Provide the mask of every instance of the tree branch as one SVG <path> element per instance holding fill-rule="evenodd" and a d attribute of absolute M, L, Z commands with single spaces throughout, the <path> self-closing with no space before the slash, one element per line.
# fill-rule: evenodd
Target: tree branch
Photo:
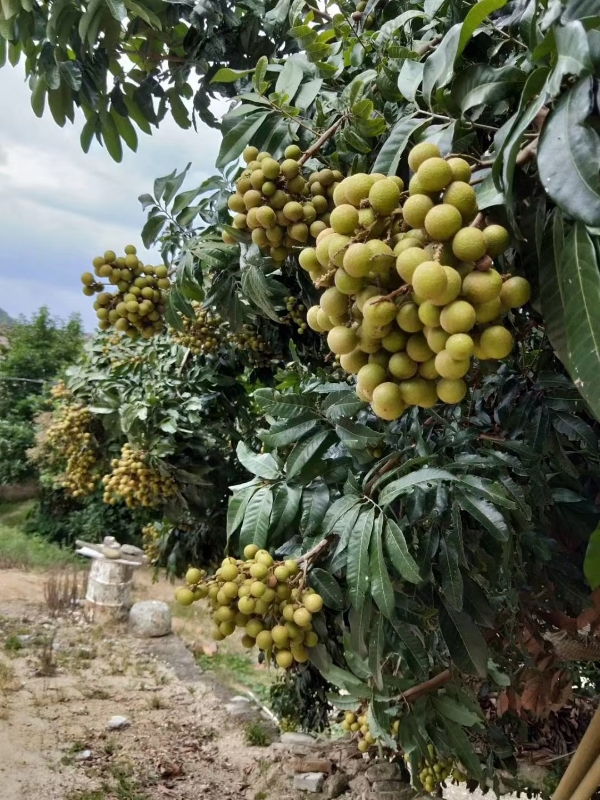
<path fill-rule="evenodd" d="M 298 159 L 298 163 L 302 165 L 320 150 L 323 145 L 333 136 L 342 123 L 346 116 L 342 116 L 323 133 L 315 143 L 308 148 L 302 156 Z"/>
<path fill-rule="evenodd" d="M 412 687 L 402 694 L 404 700 L 408 702 L 413 702 L 428 693 L 442 687 L 452 679 L 452 675 L 451 670 L 447 669 L 436 676 L 422 683 Z"/>

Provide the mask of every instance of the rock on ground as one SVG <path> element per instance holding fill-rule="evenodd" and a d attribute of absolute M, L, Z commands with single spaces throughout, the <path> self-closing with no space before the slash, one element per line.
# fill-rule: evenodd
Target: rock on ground
<path fill-rule="evenodd" d="M 129 622 L 131 633 L 135 636 L 141 638 L 152 638 L 165 636 L 171 632 L 171 614 L 169 606 L 163 602 L 155 600 L 148 600 L 134 603 L 129 613 Z"/>

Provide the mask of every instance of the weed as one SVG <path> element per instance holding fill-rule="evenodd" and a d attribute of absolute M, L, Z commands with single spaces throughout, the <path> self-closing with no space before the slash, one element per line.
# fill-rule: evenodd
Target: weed
<path fill-rule="evenodd" d="M 36 671 L 36 676 L 51 677 L 56 673 L 57 666 L 53 647 L 55 634 L 53 633 L 45 639 L 42 645 L 39 657 L 39 665 Z"/>
<path fill-rule="evenodd" d="M 241 685 L 253 691 L 263 702 L 267 701 L 269 693 L 269 687 L 274 680 L 266 670 L 260 672 L 256 670 L 255 661 L 247 656 L 222 652 L 218 652 L 212 656 L 206 655 L 201 653 L 196 655 L 196 660 L 202 671 L 212 671 L 218 675 L 221 682 L 230 687 L 235 688 Z"/>
<path fill-rule="evenodd" d="M 35 504 L 32 500 L 27 502 L 4 503 L 0 504 L 0 568 L 42 569 L 62 564 L 76 563 L 77 556 L 71 551 L 49 542 L 39 536 L 27 533 L 23 530 L 27 517 Z"/>
<path fill-rule="evenodd" d="M 87 570 L 80 570 L 75 566 L 71 566 L 52 571 L 44 583 L 44 597 L 51 615 L 55 616 L 61 612 L 68 610 L 76 606 L 78 600 L 85 595 L 87 582 Z"/>
<path fill-rule="evenodd" d="M 1 661 L 0 662 L 0 691 L 9 691 L 15 679 L 15 671 L 11 664 Z"/>
<path fill-rule="evenodd" d="M 267 792 L 263 791 L 259 791 L 254 794 L 254 796 L 253 800 L 266 800 L 268 796 Z"/>
<path fill-rule="evenodd" d="M 149 708 L 153 710 L 157 710 L 167 708 L 167 704 L 159 694 L 153 694 L 149 699 Z"/>
<path fill-rule="evenodd" d="M 270 732 L 259 722 L 250 722 L 245 727 L 244 733 L 246 742 L 251 746 L 266 747 L 272 743 L 273 738 Z"/>
<path fill-rule="evenodd" d="M 23 648 L 23 644 L 17 635 L 11 633 L 8 637 L 5 643 L 5 648 L 6 652 L 11 654 L 15 654 Z"/>
<path fill-rule="evenodd" d="M 86 699 L 90 699 L 106 700 L 110 698 L 111 694 L 107 690 L 96 687 L 93 687 L 85 692 Z"/>

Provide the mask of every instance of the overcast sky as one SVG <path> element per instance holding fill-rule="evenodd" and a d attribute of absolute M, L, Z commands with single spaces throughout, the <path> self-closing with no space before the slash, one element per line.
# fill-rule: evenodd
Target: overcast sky
<path fill-rule="evenodd" d="M 95 139 L 88 154 L 83 153 L 79 144 L 80 124 L 57 127 L 48 111 L 39 120 L 30 108 L 30 92 L 23 78 L 23 65 L 12 68 L 8 65 L 0 70 L 0 93 L 5 111 L 0 117 L 0 306 L 12 316 L 29 314 L 46 304 L 53 314 L 65 318 L 74 312 L 81 313 L 88 331 L 94 326 L 95 314 L 91 306 L 92 300 L 81 293 L 80 273 L 89 269 L 92 258 L 110 248 L 119 253 L 126 244 L 135 244 L 144 260 L 160 262 L 160 258 L 151 259 L 141 246 L 139 234 L 146 218 L 137 199 L 141 193 L 151 192 L 154 178 L 183 168 L 191 160 L 192 166 L 185 188 L 191 188 L 206 176 L 213 174 L 220 136 L 218 132 L 207 127 L 182 131 L 169 117 L 151 137 L 140 132 L 137 154 L 124 147 L 123 161 L 117 165 Z"/>

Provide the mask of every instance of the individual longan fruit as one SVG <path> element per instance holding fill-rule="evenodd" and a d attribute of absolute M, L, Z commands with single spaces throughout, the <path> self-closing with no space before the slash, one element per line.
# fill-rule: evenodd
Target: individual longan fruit
<path fill-rule="evenodd" d="M 351 353 L 358 346 L 358 339 L 354 330 L 343 326 L 336 326 L 328 333 L 327 340 L 328 345 L 331 351 L 337 355 L 343 355 Z"/>
<path fill-rule="evenodd" d="M 483 324 L 492 322 L 501 316 L 504 309 L 500 296 L 486 303 L 479 304 L 474 306 L 476 314 L 476 323 Z"/>
<path fill-rule="evenodd" d="M 462 283 L 462 295 L 470 302 L 475 305 L 486 303 L 491 301 L 500 296 L 503 287 L 501 275 L 494 269 L 484 271 L 475 270 L 465 277 Z"/>
<path fill-rule="evenodd" d="M 358 348 L 348 353 L 340 356 L 340 365 L 345 372 L 352 374 L 357 374 L 360 369 L 368 363 L 368 355 Z"/>
<path fill-rule="evenodd" d="M 385 420 L 390 421 L 397 419 L 406 410 L 406 406 L 402 397 L 399 386 L 395 383 L 387 381 L 381 383 L 373 389 L 371 403 L 374 413 L 379 417 Z"/>
<path fill-rule="evenodd" d="M 382 345 L 385 350 L 390 353 L 394 353 L 404 349 L 408 338 L 405 332 L 394 327 L 386 336 L 382 337 L 381 342 Z"/>
<path fill-rule="evenodd" d="M 396 316 L 396 323 L 402 331 L 409 333 L 415 333 L 423 329 L 424 325 L 419 316 L 418 311 L 418 306 L 413 302 L 408 301 L 402 304 Z"/>
<path fill-rule="evenodd" d="M 414 146 L 410 151 L 408 157 L 408 163 L 410 168 L 413 172 L 417 171 L 422 163 L 428 159 L 433 158 L 439 158 L 441 154 L 438 147 L 432 142 L 423 142 Z"/>
<path fill-rule="evenodd" d="M 439 296 L 446 290 L 448 281 L 446 274 L 442 265 L 434 261 L 426 261 L 417 266 L 413 274 L 412 280 L 412 284 L 414 292 L 424 299 L 432 300 Z"/>
<path fill-rule="evenodd" d="M 453 157 L 446 160 L 452 172 L 452 177 L 453 181 L 460 181 L 469 184 L 471 178 L 472 170 L 468 162 L 462 158 L 458 157 Z"/>
<path fill-rule="evenodd" d="M 362 200 L 367 199 L 373 182 L 370 176 L 364 173 L 358 173 L 344 180 L 340 185 L 344 187 L 344 192 L 348 202 L 358 208 Z"/>
<path fill-rule="evenodd" d="M 350 245 L 344 253 L 343 262 L 343 267 L 348 274 L 354 277 L 360 278 L 366 276 L 370 270 L 372 256 L 371 251 L 366 244 L 357 242 Z"/>
<path fill-rule="evenodd" d="M 491 256 L 496 256 L 500 255 L 507 250 L 510 245 L 510 237 L 508 231 L 503 226 L 494 224 L 486 227 L 483 231 L 484 241 L 485 239 L 487 253 Z"/>
<path fill-rule="evenodd" d="M 493 325 L 483 331 L 480 337 L 479 344 L 481 348 L 488 358 L 493 359 L 502 359 L 507 357 L 513 349 L 514 341 L 512 334 L 506 328 L 501 325 Z"/>
<path fill-rule="evenodd" d="M 348 303 L 347 297 L 334 287 L 329 287 L 322 295 L 320 299 L 320 305 L 322 310 L 329 316 L 339 316 L 347 311 Z"/>
<path fill-rule="evenodd" d="M 89 287 L 95 282 L 94 275 L 89 272 L 84 272 L 81 276 L 81 282 L 84 286 Z"/>
<path fill-rule="evenodd" d="M 353 205 L 347 204 L 343 204 L 333 209 L 330 216 L 330 225 L 336 233 L 345 235 L 352 234 L 358 225 L 358 211 Z"/>
<path fill-rule="evenodd" d="M 422 228 L 426 217 L 434 205 L 433 199 L 424 194 L 414 194 L 406 199 L 403 206 L 403 216 L 405 221 L 411 228 L 418 229 Z"/>
<path fill-rule="evenodd" d="M 397 256 L 396 263 L 396 269 L 401 278 L 407 283 L 411 283 L 413 274 L 419 264 L 429 261 L 430 257 L 425 250 L 418 246 L 412 246 L 402 250 Z"/>
<path fill-rule="evenodd" d="M 399 387 L 401 396 L 406 405 L 420 405 L 421 401 L 429 399 L 429 390 L 427 381 L 419 377 L 415 377 L 405 380 L 403 380 Z M 437 400 L 437 394 L 435 399 Z"/>
<path fill-rule="evenodd" d="M 462 300 L 456 300 L 443 308 L 440 318 L 441 327 L 449 334 L 463 333 L 467 333 L 474 327 L 476 320 L 476 313 L 474 307 L 466 301 Z"/>
<path fill-rule="evenodd" d="M 427 214 L 424 221 L 424 227 L 431 238 L 438 241 L 445 241 L 451 239 L 460 230 L 463 221 L 460 211 L 452 205 L 445 203 L 434 206 Z"/>
<path fill-rule="evenodd" d="M 487 247 L 483 232 L 479 229 L 474 227 L 466 227 L 458 231 L 452 242 L 452 249 L 455 256 L 462 261 L 476 261 L 485 255 Z"/>
<path fill-rule="evenodd" d="M 388 364 L 388 371 L 396 378 L 404 380 L 413 377 L 416 373 L 418 368 L 418 364 L 410 358 L 410 357 L 406 352 L 402 351 L 403 352 L 394 353 L 390 358 Z"/>
<path fill-rule="evenodd" d="M 336 287 L 343 294 L 348 296 L 357 294 L 363 285 L 364 281 L 360 278 L 357 278 L 350 275 L 342 268 L 341 268 L 336 271 L 334 278 L 334 283 Z"/>
<path fill-rule="evenodd" d="M 400 188 L 396 182 L 385 177 L 373 184 L 369 192 L 368 199 L 371 207 L 379 216 L 386 216 L 392 213 L 399 205 L 400 193 Z"/>
<path fill-rule="evenodd" d="M 378 364 L 369 363 L 360 369 L 357 375 L 358 382 L 361 387 L 361 390 L 368 396 L 372 396 L 372 392 L 377 386 L 385 381 L 386 375 L 386 370 Z"/>
<path fill-rule="evenodd" d="M 423 333 L 419 332 L 411 335 L 408 339 L 406 346 L 406 353 L 414 362 L 423 362 L 428 360 L 433 357 L 434 353 L 429 346 Z"/>
<path fill-rule="evenodd" d="M 477 201 L 474 189 L 466 182 L 458 180 L 453 180 L 446 189 L 443 196 L 443 200 L 444 204 L 449 204 L 455 207 L 459 212 L 463 220 L 467 222 L 474 218 L 477 212 Z"/>
<path fill-rule="evenodd" d="M 396 258 L 391 248 L 384 242 L 379 239 L 370 239 L 366 244 L 371 254 L 372 264 L 372 271 L 379 275 L 384 275 L 394 266 Z"/>
<path fill-rule="evenodd" d="M 289 669 L 294 662 L 294 657 L 291 651 L 283 649 L 285 650 L 279 650 L 275 655 L 276 662 L 279 667 L 285 669 Z"/>
<path fill-rule="evenodd" d="M 303 596 L 302 601 L 305 607 L 311 614 L 315 614 L 321 611 L 323 607 L 324 602 L 322 597 L 317 593 L 308 593 Z"/>
<path fill-rule="evenodd" d="M 461 292 L 461 286 L 462 282 L 459 273 L 452 267 L 443 265 L 443 269 L 446 275 L 447 281 L 447 285 L 445 290 L 431 301 L 435 305 L 441 307 L 447 305 L 458 297 Z"/>
<path fill-rule="evenodd" d="M 449 404 L 454 404 L 462 401 L 466 395 L 467 391 L 467 385 L 463 379 L 453 379 L 441 378 L 436 385 L 437 395 L 442 402 Z"/>
<path fill-rule="evenodd" d="M 465 333 L 459 333 L 450 335 L 446 343 L 445 349 L 454 360 L 461 360 L 469 358 L 473 355 L 474 349 L 474 343 L 472 337 Z"/>
<path fill-rule="evenodd" d="M 362 308 L 362 312 L 364 317 L 364 324 L 371 328 L 375 328 L 385 326 L 394 320 L 398 311 L 393 301 L 384 299 L 381 295 L 375 295 L 365 301 Z"/>
<path fill-rule="evenodd" d="M 524 305 L 529 301 L 531 294 L 531 287 L 529 283 L 526 279 L 519 276 L 514 276 L 505 281 L 502 285 L 500 296 L 501 303 L 504 308 L 518 308 Z"/>
<path fill-rule="evenodd" d="M 310 611 L 306 608 L 301 607 L 294 611 L 293 622 L 301 628 L 305 628 L 311 623 L 312 619 L 312 615 Z"/>
<path fill-rule="evenodd" d="M 439 377 L 439 375 L 435 366 L 435 355 L 433 357 L 424 362 L 420 363 L 417 371 L 419 376 L 429 381 L 433 380 Z"/>
<path fill-rule="evenodd" d="M 296 160 L 300 158 L 302 154 L 302 151 L 299 146 L 295 144 L 292 144 L 287 146 L 284 152 L 285 159 L 292 159 Z"/>
<path fill-rule="evenodd" d="M 194 595 L 192 591 L 184 587 L 180 587 L 177 592 L 176 599 L 179 604 L 183 606 L 187 606 L 191 605 L 194 601 Z"/>
<path fill-rule="evenodd" d="M 249 145 L 242 151 L 242 157 L 244 161 L 248 164 L 253 161 L 256 160 L 259 153 L 258 149 L 253 146 Z"/>
<path fill-rule="evenodd" d="M 435 366 L 440 376 L 443 378 L 454 380 L 461 378 L 468 372 L 470 365 L 470 359 L 457 360 L 453 359 L 448 352 L 445 350 L 436 355 L 435 360 Z"/>
<path fill-rule="evenodd" d="M 199 569 L 195 568 L 190 568 L 186 573 L 185 578 L 186 582 L 191 585 L 197 584 L 203 578 L 203 573 Z"/>

